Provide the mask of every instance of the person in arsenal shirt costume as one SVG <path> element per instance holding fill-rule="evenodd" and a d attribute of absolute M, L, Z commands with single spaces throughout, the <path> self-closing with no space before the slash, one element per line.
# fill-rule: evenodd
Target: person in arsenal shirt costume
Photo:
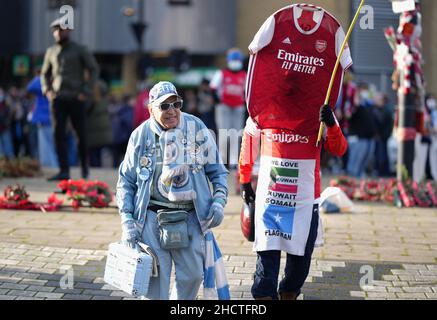
<path fill-rule="evenodd" d="M 324 105 L 326 91 L 345 36 L 343 29 L 335 18 L 322 8 L 305 4 L 289 5 L 271 15 L 264 23 L 249 46 L 250 56 L 246 93 L 246 101 L 250 117 L 246 122 L 239 164 L 242 197 L 246 203 L 255 201 L 255 236 L 254 249 L 257 253 L 257 261 L 252 292 L 254 298 L 260 300 L 296 300 L 309 272 L 314 245 L 323 245 L 321 222 L 319 216 L 320 180 L 320 161 L 321 145 L 316 146 L 320 120 L 327 126 L 324 136 L 324 149 L 336 156 L 341 156 L 346 152 L 347 144 L 332 110 L 338 98 L 344 73 L 352 64 L 349 47 L 345 49 L 340 59 L 340 66 L 336 75 L 329 105 Z M 261 156 L 256 196 L 251 185 L 252 165 L 260 152 Z M 278 286 L 281 251 L 285 251 L 287 255 L 284 277 Z"/>

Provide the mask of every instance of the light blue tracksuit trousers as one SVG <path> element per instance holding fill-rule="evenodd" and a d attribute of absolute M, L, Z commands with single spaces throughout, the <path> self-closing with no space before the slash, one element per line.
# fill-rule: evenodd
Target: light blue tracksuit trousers
<path fill-rule="evenodd" d="M 175 283 L 170 296 L 170 300 L 195 300 L 203 280 L 203 272 L 205 245 L 205 241 L 196 215 L 194 211 L 190 211 L 187 221 L 190 240 L 190 246 L 186 248 L 171 250 L 167 250 L 161 249 L 159 241 L 159 232 L 156 213 L 149 210 L 147 213 L 145 224 L 142 234 L 142 239 L 145 244 L 152 248 L 158 258 L 159 266 L 159 277 L 150 279 L 149 290 L 146 298 L 154 300 L 169 300 L 170 280 L 173 262 L 175 266 Z"/>

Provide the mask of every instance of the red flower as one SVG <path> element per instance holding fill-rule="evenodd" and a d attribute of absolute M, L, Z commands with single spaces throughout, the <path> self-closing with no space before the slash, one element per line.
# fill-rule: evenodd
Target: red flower
<path fill-rule="evenodd" d="M 80 204 L 81 204 L 79 200 L 73 200 L 72 205 L 75 211 L 76 211 L 80 208 Z"/>
<path fill-rule="evenodd" d="M 96 190 L 94 190 L 89 192 L 86 194 L 90 197 L 94 197 L 92 198 L 98 197 L 98 191 Z"/>
<path fill-rule="evenodd" d="M 59 206 L 63 204 L 63 200 L 57 198 L 55 193 L 52 193 L 48 198 L 48 203 L 51 204 L 56 205 L 54 206 Z"/>
<path fill-rule="evenodd" d="M 59 188 L 64 191 L 65 189 L 66 191 L 69 187 L 69 180 L 63 180 L 58 184 L 58 188 Z"/>

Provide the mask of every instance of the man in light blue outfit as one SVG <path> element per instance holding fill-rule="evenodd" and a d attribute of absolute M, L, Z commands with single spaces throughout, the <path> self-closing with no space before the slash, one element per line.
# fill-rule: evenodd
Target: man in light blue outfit
<path fill-rule="evenodd" d="M 171 269 L 174 262 L 176 279 L 170 298 L 180 300 L 192 300 L 196 298 L 204 276 L 205 236 L 209 230 L 221 224 L 224 216 L 223 210 L 227 200 L 227 177 L 228 173 L 221 160 L 214 140 L 209 131 L 199 118 L 180 112 L 183 102 L 174 85 L 169 82 L 160 82 L 154 86 L 150 92 L 149 103 L 151 118 L 138 127 L 131 135 L 124 160 L 120 166 L 116 197 L 121 216 L 122 230 L 122 240 L 127 246 L 135 247 L 138 240 L 152 248 L 158 258 L 159 268 L 159 276 L 151 279 L 147 299 L 169 299 Z M 168 230 L 163 220 L 178 220 L 178 229 L 174 232 L 175 223 Z M 182 240 L 180 247 L 167 247 L 174 241 Z M 178 218 L 182 212 L 187 218 L 182 221 Z"/>

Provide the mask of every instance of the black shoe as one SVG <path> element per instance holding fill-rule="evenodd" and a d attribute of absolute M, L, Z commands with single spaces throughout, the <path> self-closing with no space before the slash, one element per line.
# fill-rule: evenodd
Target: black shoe
<path fill-rule="evenodd" d="M 47 181 L 56 181 L 69 180 L 70 178 L 69 174 L 67 173 L 61 173 L 63 172 L 59 173 L 47 179 Z"/>
<path fill-rule="evenodd" d="M 83 179 L 88 180 L 89 176 L 89 171 L 87 168 L 86 170 L 82 170 L 81 174 Z"/>

